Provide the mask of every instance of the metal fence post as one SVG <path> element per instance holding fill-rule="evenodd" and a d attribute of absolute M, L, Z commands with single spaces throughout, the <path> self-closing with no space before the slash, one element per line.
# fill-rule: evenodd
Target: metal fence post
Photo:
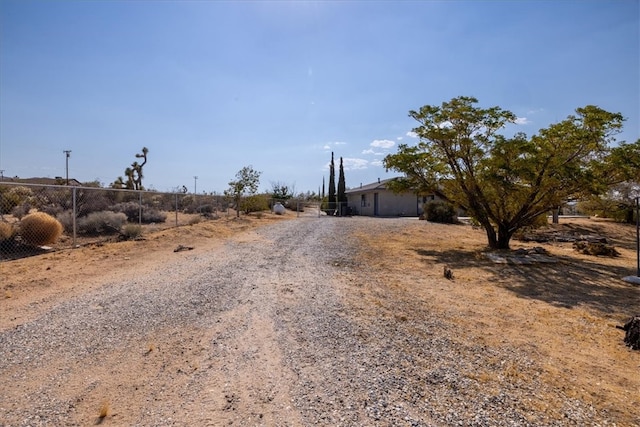
<path fill-rule="evenodd" d="M 76 247 L 77 227 L 77 197 L 76 193 L 78 189 L 74 186 L 72 189 L 72 207 L 73 205 L 72 212 L 72 227 L 73 231 L 72 244 L 74 248 Z"/>
<path fill-rule="evenodd" d="M 640 277 L 640 197 L 636 197 L 636 276 Z"/>
<path fill-rule="evenodd" d="M 178 195 L 176 192 L 175 197 L 175 226 L 178 227 Z"/>

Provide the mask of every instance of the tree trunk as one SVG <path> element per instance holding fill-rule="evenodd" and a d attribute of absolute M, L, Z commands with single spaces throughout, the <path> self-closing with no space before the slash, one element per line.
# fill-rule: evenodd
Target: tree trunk
<path fill-rule="evenodd" d="M 553 209 L 552 214 L 552 223 L 555 224 L 559 224 L 559 213 L 560 207 L 557 207 Z"/>
<path fill-rule="evenodd" d="M 634 215 L 635 208 L 632 204 L 625 209 L 625 222 L 629 224 L 635 224 Z"/>
<path fill-rule="evenodd" d="M 484 224 L 483 226 L 485 229 L 487 235 L 488 243 L 489 247 L 492 249 L 498 249 L 498 244 L 497 235 L 492 225 L 490 224 Z"/>
<path fill-rule="evenodd" d="M 499 225 L 497 234 L 493 227 L 486 228 L 487 232 L 489 247 L 496 250 L 509 249 L 510 247 L 509 245 L 513 232 L 509 231 L 509 227 L 503 225 Z"/>

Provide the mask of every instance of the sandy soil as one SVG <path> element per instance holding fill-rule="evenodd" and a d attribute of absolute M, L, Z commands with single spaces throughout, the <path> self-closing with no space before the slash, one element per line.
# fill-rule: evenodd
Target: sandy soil
<path fill-rule="evenodd" d="M 443 319 L 453 345 L 484 351 L 477 363 L 459 366 L 458 374 L 497 399 L 504 390 L 536 384 L 536 390 L 516 403 L 524 426 L 547 420 L 557 425 L 574 424 L 588 415 L 567 415 L 567 399 L 595 408 L 597 421 L 608 420 L 611 425 L 637 425 L 640 400 L 640 353 L 629 350 L 622 342 L 623 332 L 615 328 L 631 315 L 640 313 L 640 288 L 621 281 L 622 276 L 635 274 L 635 228 L 605 221 L 565 220 L 555 230 L 607 237 L 621 254 L 617 258 L 585 256 L 574 251 L 570 243 L 528 243 L 513 241 L 513 249 L 543 246 L 558 262 L 551 264 L 496 264 L 486 257 L 484 233 L 467 225 L 428 224 L 417 220 L 376 220 L 384 227 L 359 226 L 361 219 L 325 219 L 321 221 L 354 221 L 346 236 L 354 245 L 352 256 L 335 255 L 330 265 L 341 307 L 348 307 L 348 317 L 367 332 L 365 341 L 373 340 L 375 323 L 390 321 L 414 330 L 434 318 Z M 309 279 L 296 271 L 311 267 L 293 252 L 291 266 L 276 258 L 279 264 L 274 270 L 267 251 L 258 257 L 260 265 L 246 271 L 243 288 L 225 290 L 230 298 L 212 323 L 194 321 L 178 325 L 162 323 L 134 338 L 138 342 L 106 345 L 100 365 L 92 365 L 87 358 L 71 367 L 60 361 L 53 366 L 39 366 L 27 381 L 42 381 L 53 374 L 52 369 L 65 370 L 65 382 L 57 385 L 56 396 L 69 396 L 74 403 L 56 415 L 78 426 L 94 421 L 123 425 L 145 425 L 145 409 L 158 425 L 187 425 L 189 418 L 202 425 L 308 425 L 311 418 L 320 425 L 395 425 L 389 419 L 367 418 L 354 412 L 349 422 L 303 411 L 297 403 L 307 374 L 312 379 L 324 374 L 312 364 L 303 368 L 299 359 L 305 344 L 300 332 L 282 338 L 283 323 L 292 320 L 301 292 L 292 278 Z M 283 216 L 226 218 L 149 234 L 141 241 L 101 244 L 0 263 L 0 334 L 14 331 L 55 312 L 68 301 L 110 291 L 110 284 L 131 282 L 171 265 L 175 275 L 196 283 L 201 273 L 185 268 L 185 263 L 196 263 L 202 272 L 212 263 L 205 255 L 216 252 L 216 263 L 226 261 L 220 249 L 231 241 L 245 260 L 252 257 L 251 247 L 266 239 L 254 231 L 279 221 L 296 220 L 294 213 Z M 407 417 L 423 421 L 405 425 L 445 425 L 444 418 L 409 411 Z M 0 372 L 5 396 L 19 389 L 9 385 L 14 371 Z M 116 301 L 121 294 L 115 292 L 92 309 L 106 311 L 106 301 Z M 153 400 L 180 403 L 163 409 L 151 409 Z M 528 357 L 504 358 L 504 353 L 517 351 Z M 453 271 L 453 281 L 443 278 L 444 267 Z M 171 298 L 190 298 L 186 289 Z M 187 390 L 198 382 L 198 396 Z M 288 346 L 278 345 L 273 337 L 280 336 Z M 174 252 L 181 244 L 194 250 Z M 21 384 L 28 391 L 41 386 Z M 272 287 L 260 287 L 260 283 L 279 283 Z M 335 295 L 325 295 L 327 307 Z M 25 397 L 15 405 L 30 405 Z M 33 425 L 46 425 L 36 420 L 28 421 Z M 291 247 L 303 252 L 303 245 Z M 1 405 L 13 405 L 7 398 Z"/>

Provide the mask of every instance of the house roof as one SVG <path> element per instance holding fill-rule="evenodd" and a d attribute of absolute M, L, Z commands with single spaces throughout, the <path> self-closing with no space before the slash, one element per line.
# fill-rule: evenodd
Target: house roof
<path fill-rule="evenodd" d="M 353 193 L 366 192 L 374 190 L 381 190 L 387 188 L 387 183 L 398 178 L 390 178 L 388 179 L 380 180 L 376 182 L 364 185 L 361 185 L 358 187 L 345 190 L 345 194 Z"/>
<path fill-rule="evenodd" d="M 58 177 L 56 178 L 29 178 L 7 177 L 3 177 L 1 182 L 7 182 L 28 184 L 41 185 L 65 185 L 67 179 Z M 69 178 L 69 185 L 74 186 L 81 186 L 81 183 L 75 179 Z"/>

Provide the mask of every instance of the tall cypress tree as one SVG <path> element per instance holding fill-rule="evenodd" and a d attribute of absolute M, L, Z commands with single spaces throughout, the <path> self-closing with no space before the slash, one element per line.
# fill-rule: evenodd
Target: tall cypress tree
<path fill-rule="evenodd" d="M 339 175 L 337 189 L 337 198 L 339 209 L 340 214 L 346 213 L 346 207 L 347 201 L 346 192 L 345 194 L 346 188 L 345 179 L 343 165 L 343 159 L 341 156 L 340 158 Z"/>
<path fill-rule="evenodd" d="M 328 197 L 328 209 L 336 209 L 336 196 L 335 175 L 334 154 L 332 151 L 331 155 L 330 172 L 329 182 Z"/>

